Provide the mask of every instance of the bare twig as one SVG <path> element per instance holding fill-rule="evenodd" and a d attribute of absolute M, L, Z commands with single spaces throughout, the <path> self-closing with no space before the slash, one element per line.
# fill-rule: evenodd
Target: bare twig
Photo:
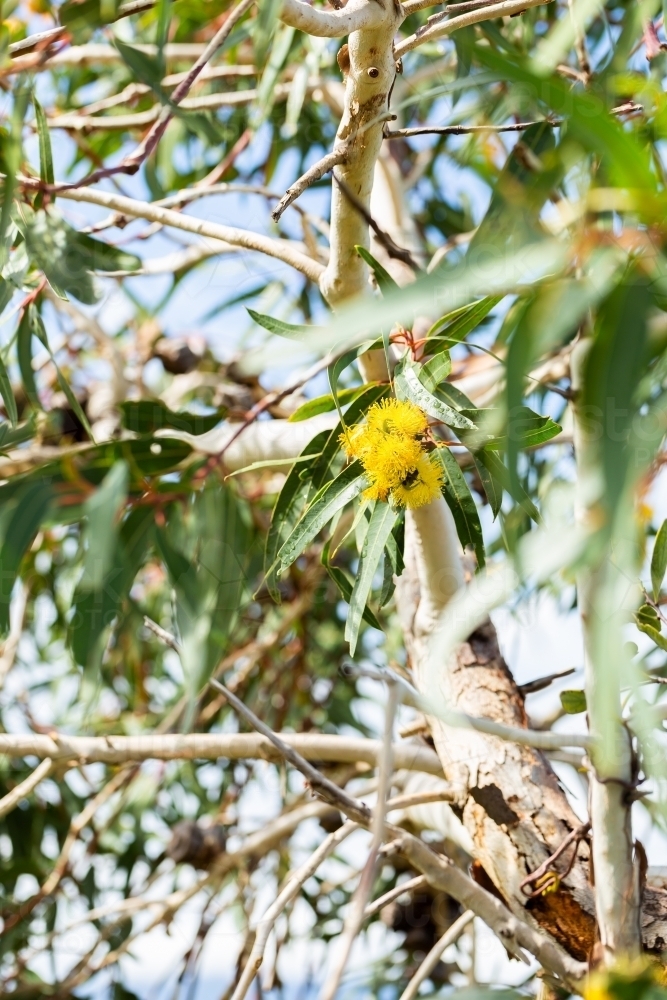
<path fill-rule="evenodd" d="M 414 1000 L 422 983 L 430 976 L 447 948 L 457 940 L 474 918 L 475 914 L 472 910 L 467 910 L 458 918 L 436 943 L 427 955 L 401 995 L 400 1000 Z"/>
<path fill-rule="evenodd" d="M 374 915 L 394 900 L 398 898 L 406 892 L 419 888 L 427 884 L 427 878 L 423 875 L 419 875 L 397 886 L 372 902 L 366 908 L 364 912 L 364 919 L 367 919 Z"/>
<path fill-rule="evenodd" d="M 267 941 L 278 917 L 297 895 L 303 885 L 317 870 L 320 865 L 342 841 L 358 828 L 358 824 L 348 821 L 336 831 L 329 835 L 305 863 L 292 873 L 273 903 L 264 914 L 257 926 L 255 933 L 255 940 L 248 960 L 232 996 L 232 1000 L 244 1000 L 249 988 L 262 964 Z"/>
<path fill-rule="evenodd" d="M 51 759 L 46 757 L 25 780 L 16 786 L 2 798 L 0 800 L 0 818 L 5 816 L 10 812 L 38 786 L 53 770 L 53 763 Z"/>
<path fill-rule="evenodd" d="M 157 637 L 168 646 L 178 653 L 180 653 L 180 645 L 174 636 L 147 616 L 144 616 L 144 626 L 152 632 Z"/>
<path fill-rule="evenodd" d="M 364 205 L 345 182 L 334 173 L 333 178 L 345 197 L 358 213 L 362 216 L 373 231 L 390 258 L 398 260 L 406 264 L 418 273 L 421 269 L 410 251 L 397 245 L 390 235 L 380 228 Z"/>
<path fill-rule="evenodd" d="M 573 667 L 563 671 L 556 672 L 518 686 L 522 695 L 539 692 L 552 684 L 556 680 L 570 675 L 576 672 L 576 668 Z"/>
<path fill-rule="evenodd" d="M 327 977 L 320 994 L 320 1000 L 334 1000 L 355 939 L 363 924 L 365 911 L 374 883 L 379 852 L 385 836 L 386 801 L 390 785 L 393 766 L 392 744 L 393 730 L 396 712 L 399 702 L 399 692 L 395 683 L 390 682 L 388 686 L 388 697 L 386 711 L 382 754 L 379 761 L 379 778 L 377 802 L 372 819 L 372 841 L 370 850 L 350 906 L 339 945 L 339 953 L 333 969 Z"/>
<path fill-rule="evenodd" d="M 430 884 L 453 897 L 467 909 L 472 909 L 500 938 L 507 949 L 516 957 L 526 962 L 522 947 L 532 953 L 546 969 L 559 977 L 565 985 L 574 986 L 582 980 L 588 970 L 586 964 L 573 959 L 547 934 L 518 919 L 494 896 L 446 859 L 436 853 L 423 841 L 401 828 L 386 824 L 386 833 L 415 868 L 425 875 Z M 222 686 L 214 682 L 215 686 L 220 688 L 238 713 L 268 738 L 308 780 L 316 791 L 356 822 L 366 827 L 371 826 L 371 814 L 369 810 L 326 779 L 302 757 L 292 750 L 249 709 Z"/>
<path fill-rule="evenodd" d="M 518 132 L 525 130 L 533 125 L 542 124 L 557 127 L 562 124 L 562 120 L 552 120 L 546 119 L 501 125 L 463 125 L 441 126 L 422 126 L 410 128 L 385 130 L 384 137 L 388 139 L 408 138 L 413 136 L 429 134 L 442 135 L 462 135 L 482 133 L 495 133 Z"/>
<path fill-rule="evenodd" d="M 273 221 L 278 222 L 284 212 L 306 189 L 319 180 L 336 166 L 345 162 L 349 150 L 347 145 L 341 145 L 325 156 L 306 171 L 294 184 L 289 187 L 271 214 Z"/>
<path fill-rule="evenodd" d="M 501 2 L 469 11 L 446 21 L 426 26 L 408 38 L 396 45 L 394 51 L 397 58 L 420 45 L 433 41 L 464 27 L 491 19 L 519 14 L 527 9 L 544 4 L 547 0 L 505 0 Z"/>

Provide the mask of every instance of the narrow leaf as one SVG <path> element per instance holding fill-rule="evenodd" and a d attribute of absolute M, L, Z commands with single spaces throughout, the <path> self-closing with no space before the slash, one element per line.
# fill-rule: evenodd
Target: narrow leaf
<path fill-rule="evenodd" d="M 294 340 L 298 340 L 305 335 L 313 333 L 316 328 L 311 326 L 290 324 L 258 312 L 247 307 L 247 312 L 256 323 L 271 333 Z"/>
<path fill-rule="evenodd" d="M 460 542 L 463 548 L 469 545 L 474 548 L 480 569 L 485 565 L 485 553 L 482 529 L 476 505 L 464 476 L 455 458 L 447 448 L 439 448 L 435 453 L 444 470 L 444 481 L 443 490 L 446 501 L 452 513 Z"/>
<path fill-rule="evenodd" d="M 475 454 L 475 463 L 481 463 L 494 478 L 501 484 L 503 488 L 536 523 L 540 523 L 541 519 L 539 512 L 521 484 L 511 483 L 508 469 L 503 462 L 495 452 L 483 449 Z"/>
<path fill-rule="evenodd" d="M 399 287 L 396 282 L 386 270 L 373 256 L 365 247 L 356 245 L 355 249 L 359 255 L 372 270 L 374 274 L 377 284 L 381 291 L 395 290 Z"/>
<path fill-rule="evenodd" d="M 651 562 L 651 578 L 654 598 L 657 602 L 659 596 L 662 584 L 667 568 L 667 519 L 665 519 L 662 524 L 656 536 Z"/>
<path fill-rule="evenodd" d="M 32 305 L 23 311 L 17 333 L 17 350 L 19 369 L 26 394 L 31 404 L 37 408 L 41 407 L 38 395 L 32 363 L 32 344 L 33 326 L 31 313 Z"/>
<path fill-rule="evenodd" d="M 72 410 L 76 415 L 91 440 L 94 441 L 94 436 L 88 419 L 81 405 L 59 367 L 51 350 L 45 328 L 41 317 L 34 306 L 30 306 L 33 332 L 38 338 L 48 352 L 55 369 L 60 386 L 63 391 Z"/>
<path fill-rule="evenodd" d="M 39 101 L 33 95 L 33 103 L 35 114 L 38 135 L 40 163 L 40 176 L 43 183 L 50 185 L 54 185 L 54 173 L 53 160 L 49 129 L 45 113 Z"/>
<path fill-rule="evenodd" d="M 350 607 L 346 623 L 345 638 L 350 643 L 350 654 L 354 655 L 364 609 L 368 599 L 376 570 L 388 539 L 398 517 L 398 512 L 387 503 L 377 503 L 371 517 L 364 543 L 358 570 L 350 600 Z"/>
<path fill-rule="evenodd" d="M 408 363 L 396 374 L 395 379 L 396 394 L 400 398 L 406 398 L 410 400 L 431 416 L 454 428 L 469 430 L 475 429 L 475 424 L 467 417 L 444 403 L 427 390 L 421 383 L 419 377 L 420 366 L 413 363 Z"/>
<path fill-rule="evenodd" d="M 16 426 L 18 419 L 18 413 L 16 403 L 9 376 L 4 360 L 0 357 L 0 394 L 3 400 L 7 414 L 13 426 Z"/>
<path fill-rule="evenodd" d="M 336 403 L 332 394 L 326 394 L 309 400 L 304 403 L 288 417 L 290 422 L 298 422 L 309 419 L 319 414 L 332 411 L 336 408 Z M 341 390 L 337 394 L 338 402 L 343 407 L 355 399 L 365 390 L 366 386 L 362 386 L 353 388 Z"/>
<path fill-rule="evenodd" d="M 337 477 L 318 492 L 278 554 L 281 572 L 288 568 L 298 557 L 324 526 L 343 507 L 362 492 L 367 484 L 362 474 L 362 468 L 360 462 L 354 462 L 343 470 Z"/>
<path fill-rule="evenodd" d="M 9 627 L 9 610 L 12 591 L 22 561 L 47 513 L 53 499 L 53 489 L 49 480 L 43 479 L 27 483 L 17 494 L 15 504 L 6 526 L 3 544 L 0 550 L 0 632 L 5 633 Z"/>
<path fill-rule="evenodd" d="M 480 324 L 498 303 L 502 300 L 503 296 L 489 296 L 452 311 L 439 319 L 430 329 L 427 334 L 428 339 L 439 337 L 443 342 L 441 349 L 445 349 L 448 345 L 461 342 L 474 329 Z M 429 344 L 428 349 L 430 353 L 438 348 Z"/>

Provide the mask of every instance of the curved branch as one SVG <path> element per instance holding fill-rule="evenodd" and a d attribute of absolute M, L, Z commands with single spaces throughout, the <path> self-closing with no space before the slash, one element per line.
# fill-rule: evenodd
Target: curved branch
<path fill-rule="evenodd" d="M 223 241 L 231 245 L 263 253 L 290 265 L 316 283 L 324 271 L 324 266 L 291 247 L 283 241 L 245 230 L 189 217 L 172 210 L 161 208 L 152 204 L 107 192 L 88 189 L 70 189 L 58 193 L 60 198 L 97 205 L 114 210 L 135 218 L 141 218 L 202 236 Z M 28 178 L 20 178 L 23 186 L 40 187 Z"/>
<path fill-rule="evenodd" d="M 461 28 L 491 19 L 519 14 L 530 8 L 544 4 L 547 0 L 505 0 L 505 2 L 498 3 L 467 12 L 442 23 L 439 22 L 421 30 L 399 43 L 394 50 L 395 55 L 398 59 L 407 52 L 421 45 L 441 38 Z"/>
<path fill-rule="evenodd" d="M 283 6 L 279 18 L 286 24 L 314 36 L 332 38 L 343 37 L 355 31 L 372 29 L 380 26 L 386 17 L 383 8 L 379 3 L 370 3 L 366 0 L 352 0 L 340 11 L 325 11 L 314 8 L 301 0 L 283 0 Z"/>

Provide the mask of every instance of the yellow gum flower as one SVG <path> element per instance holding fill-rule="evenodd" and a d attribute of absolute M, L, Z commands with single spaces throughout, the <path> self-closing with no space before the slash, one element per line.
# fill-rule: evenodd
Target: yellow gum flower
<path fill-rule="evenodd" d="M 416 508 L 429 504 L 440 495 L 443 478 L 443 471 L 440 463 L 423 453 L 415 472 L 411 474 L 398 486 L 391 491 L 392 498 L 396 504 L 410 508 Z"/>
<path fill-rule="evenodd" d="M 428 424 L 428 419 L 425 413 L 414 404 L 406 400 L 401 401 L 394 398 L 381 400 L 369 409 L 367 416 L 367 424 L 370 430 L 375 431 L 388 435 L 404 435 L 410 437 L 416 437 L 426 431 Z"/>
<path fill-rule="evenodd" d="M 413 438 L 392 435 L 382 437 L 368 453 L 363 455 L 362 460 L 366 472 L 372 483 L 385 492 L 397 486 L 411 473 L 415 471 L 424 453 L 420 444 Z"/>

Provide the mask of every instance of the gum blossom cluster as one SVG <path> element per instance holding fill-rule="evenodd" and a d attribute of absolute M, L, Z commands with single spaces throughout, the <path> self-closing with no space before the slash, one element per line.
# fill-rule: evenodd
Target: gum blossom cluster
<path fill-rule="evenodd" d="M 363 495 L 368 499 L 389 502 L 396 506 L 415 508 L 429 504 L 441 494 L 443 471 L 438 459 L 426 450 L 428 422 L 426 414 L 413 403 L 392 398 L 378 402 L 369 408 L 364 423 L 348 429 L 341 436 L 341 442 L 349 458 L 359 459 L 370 484 Z"/>

